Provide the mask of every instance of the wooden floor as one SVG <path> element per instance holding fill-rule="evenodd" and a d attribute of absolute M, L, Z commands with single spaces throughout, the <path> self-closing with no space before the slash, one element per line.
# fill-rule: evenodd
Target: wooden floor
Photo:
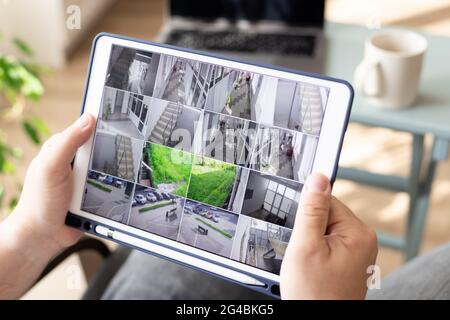
<path fill-rule="evenodd" d="M 141 0 L 125 1 L 121 0 L 114 4 L 91 33 L 90 37 L 83 42 L 73 54 L 66 69 L 56 71 L 45 79 L 47 93 L 39 105 L 41 115 L 55 132 L 64 128 L 78 116 L 85 79 L 91 41 L 96 32 L 105 31 L 145 39 L 151 39 L 155 36 L 162 21 L 163 2 Z M 411 153 L 409 149 L 410 137 L 405 134 L 395 133 L 389 130 L 374 128 L 367 128 L 359 125 L 351 124 L 346 136 L 341 165 L 352 165 L 384 173 L 395 173 L 406 174 Z M 354 184 L 350 182 L 337 181 L 334 190 L 335 195 L 345 202 L 362 219 L 372 227 L 401 235 L 404 231 L 407 194 L 395 194 Z M 421 253 L 425 253 L 432 248 L 450 241 L 450 160 L 440 165 L 432 192 L 431 205 L 426 226 Z M 415 11 L 412 17 L 416 16 L 420 20 L 408 19 L 404 8 L 398 8 L 398 20 L 390 13 L 390 19 L 406 25 L 430 27 L 431 31 L 443 34 L 450 33 L 448 28 L 438 26 L 448 26 L 449 18 L 444 19 L 438 14 L 439 20 L 437 24 L 430 23 L 428 15 L 418 15 Z M 11 124 L 1 125 L 6 131 L 11 142 L 15 144 L 23 145 L 25 150 L 25 158 L 19 165 L 18 175 L 23 177 L 27 164 L 38 149 L 31 145 L 21 132 Z M 353 2 L 352 8 L 360 7 L 362 11 L 367 0 L 349 1 L 330 0 L 328 7 L 328 18 L 335 20 L 349 22 L 358 22 L 358 15 L 352 16 L 340 5 Z M 391 272 L 402 264 L 402 256 L 391 249 L 381 248 L 378 260 L 383 276 Z M 76 298 L 80 291 L 66 292 L 66 298 Z M 37 294 L 38 297 L 51 297 L 46 290 L 47 293 Z M 387 1 L 380 1 L 386 5 Z"/>

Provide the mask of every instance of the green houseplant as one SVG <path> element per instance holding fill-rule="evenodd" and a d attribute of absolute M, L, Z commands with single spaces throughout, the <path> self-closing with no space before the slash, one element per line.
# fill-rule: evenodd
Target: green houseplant
<path fill-rule="evenodd" d="M 11 122 L 22 127 L 27 136 L 34 144 L 39 145 L 50 133 L 50 131 L 44 122 L 37 115 L 35 109 L 35 105 L 40 99 L 44 92 L 44 88 L 40 76 L 47 71 L 44 67 L 34 63 L 33 52 L 24 42 L 17 38 L 10 39 L 19 53 L 18 55 L 5 54 L 0 51 L 0 123 Z M 8 136 L 0 124 L 0 213 L 6 209 L 11 210 L 17 204 L 17 193 L 20 189 L 20 183 L 17 184 L 19 190 L 13 192 L 9 192 L 8 199 L 5 199 L 5 176 L 12 176 L 17 179 L 15 167 L 15 162 L 22 157 L 22 151 L 20 146 L 12 146 L 8 141 Z M 6 41 L 3 36 L 0 32 L 0 42 Z"/>

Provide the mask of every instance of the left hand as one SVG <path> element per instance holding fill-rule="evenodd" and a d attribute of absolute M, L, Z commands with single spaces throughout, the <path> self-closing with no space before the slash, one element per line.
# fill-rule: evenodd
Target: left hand
<path fill-rule="evenodd" d="M 16 208 L 7 220 L 11 220 L 10 225 L 16 230 L 17 234 L 30 243 L 38 244 L 42 247 L 44 245 L 51 250 L 56 251 L 73 244 L 79 239 L 81 233 L 65 225 L 65 218 L 69 208 L 73 190 L 73 175 L 71 163 L 78 148 L 86 142 L 92 134 L 95 123 L 94 117 L 86 113 L 74 123 L 63 131 L 54 135 L 45 142 L 39 153 L 32 161 L 28 169 L 20 199 Z"/>

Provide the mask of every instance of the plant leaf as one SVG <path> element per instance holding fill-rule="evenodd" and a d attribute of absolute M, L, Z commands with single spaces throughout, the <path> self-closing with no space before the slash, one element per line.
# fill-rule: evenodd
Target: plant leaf
<path fill-rule="evenodd" d="M 26 133 L 31 140 L 34 144 L 39 145 L 41 142 L 38 131 L 36 129 L 33 125 L 33 124 L 26 120 L 22 122 L 22 125 Z"/>
<path fill-rule="evenodd" d="M 21 62 L 26 69 L 37 77 L 39 78 L 40 75 L 51 75 L 52 73 L 52 69 L 49 67 L 42 65 L 36 64 L 38 63 L 33 63 L 21 61 Z"/>
<path fill-rule="evenodd" d="M 6 56 L 4 57 L 0 56 L 0 74 L 1 89 L 10 102 L 14 103 L 18 95 L 21 94 L 31 101 L 37 102 L 44 93 L 44 88 L 40 79 L 21 62 L 11 56 Z"/>
<path fill-rule="evenodd" d="M 41 81 L 32 73 L 23 66 L 22 66 L 17 70 L 22 80 L 21 93 L 27 98 L 32 101 L 37 102 L 44 93 L 44 88 Z"/>
<path fill-rule="evenodd" d="M 3 202 L 5 191 L 4 185 L 1 184 L 0 187 L 0 208 L 4 207 L 3 206 Z"/>
<path fill-rule="evenodd" d="M 8 203 L 8 209 L 11 211 L 15 208 L 18 202 L 18 198 L 15 196 L 11 198 Z"/>
<path fill-rule="evenodd" d="M 27 56 L 30 57 L 31 57 L 35 54 L 34 53 L 30 47 L 22 40 L 21 39 L 16 37 L 16 38 L 13 39 L 13 42 L 18 49 Z"/>
<path fill-rule="evenodd" d="M 5 160 L 3 163 L 3 165 L 2 172 L 3 172 L 7 174 L 14 174 L 15 172 L 15 165 L 10 161 L 6 159 Z"/>
<path fill-rule="evenodd" d="M 4 163 L 5 163 L 7 159 L 6 158 L 5 149 L 3 145 L 1 145 L 0 152 L 0 173 L 3 173 L 4 171 Z"/>
<path fill-rule="evenodd" d="M 11 156 L 15 158 L 15 159 L 19 159 L 22 158 L 23 154 L 23 150 L 19 147 L 12 147 L 11 146 L 10 151 Z"/>
<path fill-rule="evenodd" d="M 38 117 L 34 117 L 31 121 L 31 122 L 35 128 L 38 132 L 40 134 L 45 137 L 49 137 L 51 135 L 51 131 L 49 127 L 47 125 L 42 119 Z"/>

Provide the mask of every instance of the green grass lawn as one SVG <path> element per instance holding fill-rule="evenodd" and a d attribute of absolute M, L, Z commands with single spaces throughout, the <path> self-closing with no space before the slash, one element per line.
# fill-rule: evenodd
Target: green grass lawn
<path fill-rule="evenodd" d="M 172 183 L 179 184 L 179 187 L 172 193 L 182 196 L 186 196 L 187 183 L 189 180 L 192 163 L 192 155 L 186 152 L 159 145 L 150 144 L 146 146 L 146 150 L 150 164 L 149 165 L 153 170 L 152 175 L 154 184 L 158 185 L 164 183 Z"/>
<path fill-rule="evenodd" d="M 152 205 L 141 208 L 138 210 L 140 213 L 144 213 L 148 211 L 156 209 L 162 207 L 166 206 L 172 203 L 173 202 L 169 200 L 167 201 L 162 202 Z"/>
<path fill-rule="evenodd" d="M 209 204 L 219 207 L 223 207 L 232 190 L 232 189 L 236 175 L 236 167 L 232 165 L 223 162 L 210 159 L 201 159 L 201 157 L 196 157 L 195 162 L 192 168 L 192 173 L 187 196 L 188 198 Z"/>
<path fill-rule="evenodd" d="M 233 237 L 233 235 L 232 235 L 224 230 L 223 230 L 208 222 L 198 217 L 195 218 L 195 219 L 200 222 L 201 222 L 211 228 L 215 230 L 226 237 L 232 239 Z"/>
<path fill-rule="evenodd" d="M 112 189 L 94 180 L 88 178 L 87 183 L 101 190 L 109 193 L 112 192 Z"/>

